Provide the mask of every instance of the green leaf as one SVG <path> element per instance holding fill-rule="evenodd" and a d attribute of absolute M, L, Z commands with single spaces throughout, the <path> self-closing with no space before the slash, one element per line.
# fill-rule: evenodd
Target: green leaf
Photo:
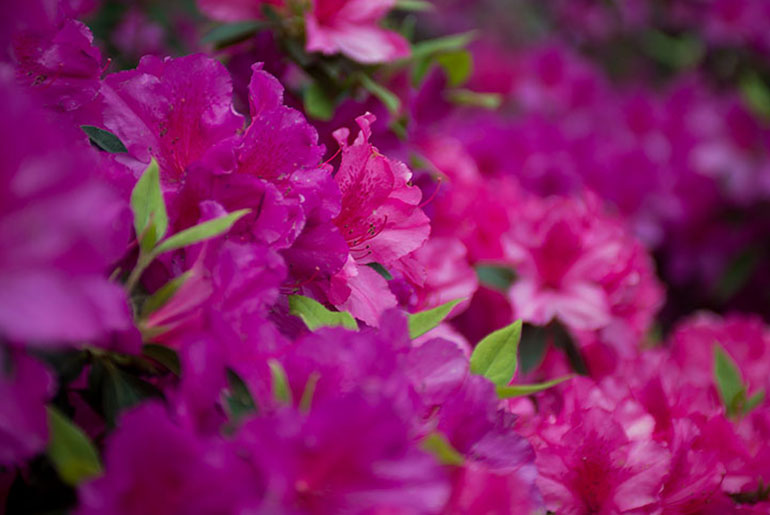
<path fill-rule="evenodd" d="M 498 397 L 502 399 L 519 397 L 529 395 L 543 391 L 559 384 L 573 377 L 572 375 L 568 375 L 547 382 L 536 384 L 528 384 L 504 386 L 497 386 Z"/>
<path fill-rule="evenodd" d="M 86 125 L 81 125 L 80 127 L 88 136 L 92 144 L 105 151 L 111 153 L 128 153 L 127 149 L 121 140 L 115 135 L 108 131 L 94 126 Z"/>
<path fill-rule="evenodd" d="M 471 54 L 466 50 L 456 50 L 458 51 L 447 52 L 437 56 L 436 60 L 446 73 L 450 87 L 456 87 L 461 85 L 466 82 L 472 73 L 473 61 Z"/>
<path fill-rule="evenodd" d="M 150 397 L 163 398 L 161 391 L 154 385 L 134 375 L 125 372 L 107 360 L 102 360 L 101 363 L 104 368 L 104 374 L 102 378 L 102 410 L 109 426 L 114 428 L 121 412 L 139 404 Z"/>
<path fill-rule="evenodd" d="M 516 278 L 516 274 L 511 268 L 497 265 L 477 265 L 475 269 L 480 283 L 488 287 L 507 293 Z"/>
<path fill-rule="evenodd" d="M 72 486 L 76 486 L 85 480 L 99 476 L 102 472 L 102 468 L 97 450 L 86 434 L 72 421 L 51 405 L 46 407 L 50 437 L 46 452 L 62 480 Z"/>
<path fill-rule="evenodd" d="M 465 299 L 456 299 L 435 308 L 417 313 L 409 315 L 408 322 L 410 338 L 415 339 L 435 328 L 447 317 L 453 308 Z"/>
<path fill-rule="evenodd" d="M 754 72 L 742 78 L 740 82 L 740 87 L 745 103 L 758 115 L 766 119 L 770 119 L 770 90 L 763 80 Z"/>
<path fill-rule="evenodd" d="M 499 386 L 506 386 L 512 379 L 516 371 L 518 362 L 517 353 L 519 341 L 521 336 L 522 322 L 519 320 L 508 326 L 492 333 L 487 336 L 477 344 L 472 353 L 470 360 L 470 368 L 472 373 L 482 375 Z"/>
<path fill-rule="evenodd" d="M 142 349 L 142 354 L 159 363 L 178 376 L 181 372 L 181 366 L 179 357 L 176 351 L 173 349 L 164 345 L 154 344 L 145 344 Z"/>
<path fill-rule="evenodd" d="M 359 79 L 362 86 L 381 101 L 388 109 L 393 114 L 399 114 L 401 107 L 401 101 L 394 93 L 380 84 L 364 73 L 359 74 Z"/>
<path fill-rule="evenodd" d="M 457 34 L 419 42 L 413 45 L 410 58 L 414 60 L 419 60 L 433 55 L 439 53 L 461 50 L 465 48 L 476 36 L 476 31 L 471 31 L 465 33 Z"/>
<path fill-rule="evenodd" d="M 434 455 L 441 464 L 459 466 L 465 462 L 464 458 L 451 444 L 444 435 L 438 432 L 433 432 L 426 436 L 422 442 L 422 448 L 426 451 Z"/>
<path fill-rule="evenodd" d="M 308 377 L 299 405 L 299 410 L 302 412 L 307 413 L 310 409 L 318 381 L 321 375 L 317 372 L 312 372 Z"/>
<path fill-rule="evenodd" d="M 422 0 L 397 0 L 394 9 L 408 11 L 419 11 L 421 12 L 434 10 L 435 8 L 431 2 Z"/>
<path fill-rule="evenodd" d="M 747 414 L 754 409 L 764 402 L 765 398 L 765 389 L 760 389 L 759 391 L 755 392 L 752 396 L 748 398 L 743 408 L 743 414 Z"/>
<path fill-rule="evenodd" d="M 168 226 L 168 218 L 162 192 L 160 187 L 159 168 L 157 161 L 153 158 L 150 164 L 134 187 L 131 196 L 131 205 L 134 216 L 134 226 L 137 237 L 141 239 L 141 249 L 148 252 L 166 233 Z"/>
<path fill-rule="evenodd" d="M 720 277 L 713 288 L 712 293 L 719 301 L 726 302 L 743 289 L 757 270 L 758 266 L 763 262 L 763 255 L 759 249 L 754 247 L 750 247 L 743 250 L 726 265 Z"/>
<path fill-rule="evenodd" d="M 334 99 L 330 97 L 318 82 L 313 82 L 304 90 L 303 97 L 304 109 L 307 115 L 313 118 L 325 121 L 330 120 L 334 114 L 335 104 Z"/>
<path fill-rule="evenodd" d="M 246 21 L 229 24 L 221 25 L 208 32 L 200 41 L 205 44 L 212 44 L 217 48 L 222 48 L 245 40 L 256 34 L 260 30 L 268 28 L 271 24 L 261 21 Z"/>
<path fill-rule="evenodd" d="M 188 246 L 223 234 L 229 231 L 232 226 L 242 217 L 251 212 L 251 209 L 242 209 L 221 217 L 210 220 L 189 228 L 178 233 L 161 242 L 154 250 L 156 255 Z"/>
<path fill-rule="evenodd" d="M 169 281 L 144 302 L 142 306 L 141 313 L 142 318 L 146 317 L 164 306 L 175 294 L 182 285 L 189 277 L 192 273 L 189 271 Z"/>
<path fill-rule="evenodd" d="M 381 276 L 388 281 L 393 279 L 392 275 L 382 264 L 375 262 L 365 264 L 377 272 Z"/>
<path fill-rule="evenodd" d="M 230 418 L 237 422 L 241 420 L 242 418 L 257 412 L 257 406 L 247 386 L 243 380 L 237 373 L 230 369 L 226 371 L 229 392 L 226 397 L 226 404 L 229 412 Z"/>
<path fill-rule="evenodd" d="M 732 358 L 727 354 L 719 343 L 714 343 L 714 374 L 720 396 L 727 410 L 728 415 L 732 416 L 740 412 L 739 406 L 745 398 L 745 388 L 742 381 L 740 370 Z"/>
<path fill-rule="evenodd" d="M 501 105 L 503 99 L 501 95 L 494 93 L 481 93 L 469 90 L 461 89 L 457 89 L 449 92 L 449 101 L 457 105 L 476 107 L 491 110 L 498 109 Z"/>
<path fill-rule="evenodd" d="M 271 380 L 272 392 L 275 399 L 281 403 L 291 405 L 293 402 L 292 397 L 292 393 L 285 370 L 281 364 L 281 363 L 273 359 L 268 360 L 268 362 L 271 374 Z"/>
<path fill-rule="evenodd" d="M 290 295 L 289 299 L 290 314 L 300 317 L 310 330 L 314 331 L 322 327 L 342 327 L 353 330 L 357 330 L 358 326 L 354 318 L 347 312 L 334 312 L 329 310 L 320 303 L 310 298 L 299 295 Z"/>
<path fill-rule="evenodd" d="M 647 54 L 660 63 L 676 70 L 695 67 L 702 59 L 705 54 L 705 48 L 702 41 L 698 38 L 690 35 L 684 35 L 676 37 L 670 36 L 660 31 L 651 31 L 644 36 L 642 40 L 643 48 Z"/>

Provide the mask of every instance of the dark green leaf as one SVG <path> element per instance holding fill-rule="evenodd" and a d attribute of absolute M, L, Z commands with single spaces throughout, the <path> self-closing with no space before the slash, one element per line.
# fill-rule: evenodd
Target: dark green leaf
<path fill-rule="evenodd" d="M 473 350 L 470 360 L 470 368 L 472 373 L 482 375 L 499 386 L 505 386 L 511 381 L 516 371 L 518 361 L 517 352 L 521 334 L 522 322 L 519 320 L 508 326 L 492 333 L 479 342 Z"/>
<path fill-rule="evenodd" d="M 436 60 L 446 73 L 450 87 L 457 87 L 466 82 L 472 73 L 473 61 L 471 54 L 466 50 L 459 50 L 445 53 L 437 55 Z"/>
<path fill-rule="evenodd" d="M 271 384 L 273 396 L 278 402 L 289 405 L 293 404 L 292 393 L 286 373 L 281 363 L 273 359 L 272 359 L 267 362 L 271 373 Z"/>
<path fill-rule="evenodd" d="M 170 300 L 190 275 L 189 271 L 166 283 L 166 284 L 159 289 L 143 303 L 141 311 L 141 317 L 144 318 L 161 308 Z"/>
<path fill-rule="evenodd" d="M 219 236 L 229 231 L 232 226 L 242 217 L 249 213 L 251 209 L 242 209 L 221 217 L 210 220 L 184 230 L 159 243 L 154 251 L 156 255 L 166 252 L 182 248 L 205 240 Z"/>
<path fill-rule="evenodd" d="M 372 263 L 367 263 L 367 265 L 374 270 L 381 276 L 388 281 L 393 279 L 392 274 L 383 266 L 379 263 L 374 262 Z"/>
<path fill-rule="evenodd" d="M 762 261 L 762 254 L 755 248 L 751 247 L 742 251 L 729 262 L 725 268 L 714 289 L 714 294 L 717 299 L 723 302 L 730 300 L 734 295 L 744 288 Z"/>
<path fill-rule="evenodd" d="M 399 10 L 410 11 L 421 11 L 421 12 L 434 10 L 434 6 L 431 2 L 423 0 L 397 0 L 394 8 Z"/>
<path fill-rule="evenodd" d="M 443 434 L 434 431 L 424 438 L 422 442 L 422 448 L 426 451 L 434 455 L 441 464 L 459 466 L 465 462 L 464 458 L 451 444 Z"/>
<path fill-rule="evenodd" d="M 81 125 L 80 127 L 88 136 L 91 142 L 99 148 L 110 153 L 127 153 L 128 151 L 122 141 L 116 136 L 108 131 L 94 126 L 86 125 Z"/>
<path fill-rule="evenodd" d="M 751 396 L 747 400 L 743 409 L 743 413 L 746 414 L 754 409 L 764 402 L 765 398 L 765 393 L 764 389 L 760 389 Z"/>
<path fill-rule="evenodd" d="M 358 328 L 356 321 L 348 312 L 334 312 L 329 310 L 321 304 L 313 299 L 299 295 L 290 295 L 289 299 L 290 314 L 300 317 L 312 332 L 322 327 L 342 327 L 353 330 L 357 330 Z"/>
<path fill-rule="evenodd" d="M 245 40 L 256 34 L 260 30 L 267 28 L 269 24 L 265 22 L 255 21 L 246 21 L 236 23 L 221 25 L 213 29 L 202 38 L 201 42 L 205 44 L 212 44 L 219 49 Z"/>
<path fill-rule="evenodd" d="M 381 101 L 388 109 L 393 114 L 399 114 L 401 107 L 401 101 L 394 93 L 374 80 L 364 73 L 359 74 L 359 79 L 362 86 Z"/>
<path fill-rule="evenodd" d="M 417 313 L 409 315 L 408 322 L 410 338 L 415 339 L 435 328 L 446 318 L 454 307 L 465 299 L 456 299 L 435 308 Z"/>
<path fill-rule="evenodd" d="M 507 293 L 516 278 L 515 272 L 511 268 L 497 265 L 476 265 L 476 272 L 480 283 L 488 287 L 502 292 Z"/>
<path fill-rule="evenodd" d="M 47 454 L 63 481 L 69 485 L 76 486 L 85 480 L 98 476 L 102 473 L 102 469 L 98 453 L 88 436 L 72 421 L 52 406 L 47 406 L 47 412 L 50 437 L 47 449 Z"/>
<path fill-rule="evenodd" d="M 464 49 L 474 39 L 476 35 L 475 31 L 467 32 L 424 41 L 417 43 L 412 46 L 411 59 L 416 60 L 422 59 L 438 53 L 454 51 Z"/>
<path fill-rule="evenodd" d="M 180 359 L 176 351 L 164 345 L 154 344 L 147 344 L 143 346 L 142 351 L 143 355 L 146 356 L 159 363 L 172 372 L 177 375 L 179 375 L 181 371 Z"/>
<path fill-rule="evenodd" d="M 766 119 L 770 119 L 770 89 L 760 77 L 754 73 L 744 76 L 740 83 L 740 87 L 745 103 L 758 115 Z"/>
<path fill-rule="evenodd" d="M 166 233 L 168 226 L 168 217 L 160 185 L 158 162 L 154 158 L 134 188 L 131 195 L 131 205 L 134 216 L 134 227 L 137 235 L 141 240 L 141 246 L 144 251 L 149 251 Z"/>
<path fill-rule="evenodd" d="M 497 392 L 499 397 L 503 399 L 508 398 L 512 398 L 530 395 L 536 393 L 543 391 L 559 384 L 573 377 L 572 375 L 568 375 L 547 382 L 536 384 L 521 384 L 506 386 L 497 386 Z"/>
<path fill-rule="evenodd" d="M 541 327 L 528 324 L 523 324 L 522 329 L 522 334 L 519 346 L 519 369 L 522 373 L 526 373 L 534 369 L 542 363 L 547 347 L 547 339 L 546 341 L 547 332 L 546 328 Z"/>
<path fill-rule="evenodd" d="M 704 56 L 705 50 L 703 43 L 696 37 L 685 35 L 677 37 L 673 37 L 659 31 L 650 31 L 643 39 L 644 50 L 654 59 L 660 63 L 676 70 L 687 68 L 691 68 L 697 65 Z"/>
<path fill-rule="evenodd" d="M 715 343 L 713 348 L 714 356 L 714 375 L 720 396 L 727 410 L 728 415 L 732 416 L 738 413 L 740 405 L 745 398 L 746 391 L 742 381 L 740 370 L 732 358 L 727 354 L 719 343 Z"/>
<path fill-rule="evenodd" d="M 335 105 L 334 99 L 329 96 L 317 82 L 313 82 L 304 90 L 303 99 L 305 113 L 309 116 L 316 119 L 327 121 L 331 119 L 334 113 Z"/>
<path fill-rule="evenodd" d="M 158 388 L 150 383 L 134 375 L 127 373 L 108 361 L 102 361 L 105 371 L 103 379 L 102 402 L 102 410 L 107 421 L 111 428 L 115 426 L 121 412 L 134 406 L 149 398 L 163 398 L 162 394 Z"/>
<path fill-rule="evenodd" d="M 257 412 L 257 406 L 247 386 L 241 377 L 229 368 L 227 371 L 227 379 L 229 388 L 229 392 L 226 398 L 226 402 L 230 416 L 235 422 L 240 421 L 243 417 L 251 415 Z"/>

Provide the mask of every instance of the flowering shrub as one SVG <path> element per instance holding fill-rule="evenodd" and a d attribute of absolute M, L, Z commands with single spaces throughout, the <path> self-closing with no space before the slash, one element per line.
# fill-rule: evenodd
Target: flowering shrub
<path fill-rule="evenodd" d="M 767 25 L 770 10 L 761 0 L 660 2 L 389 0 L 143 0 L 7 0 L 0 11 L 0 496 L 4 513 L 395 513 L 399 514 L 770 513 L 770 339 L 767 266 L 770 187 L 770 102 Z"/>

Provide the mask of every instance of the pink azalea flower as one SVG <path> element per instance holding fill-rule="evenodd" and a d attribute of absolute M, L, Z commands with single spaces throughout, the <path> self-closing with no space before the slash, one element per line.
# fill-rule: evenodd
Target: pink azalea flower
<path fill-rule="evenodd" d="M 394 60 L 407 57 L 410 53 L 409 43 L 396 32 L 379 28 L 378 23 L 395 4 L 395 0 L 312 0 L 312 9 L 306 14 L 307 50 L 331 54 L 340 52 L 354 60 L 364 63 L 374 63 Z"/>

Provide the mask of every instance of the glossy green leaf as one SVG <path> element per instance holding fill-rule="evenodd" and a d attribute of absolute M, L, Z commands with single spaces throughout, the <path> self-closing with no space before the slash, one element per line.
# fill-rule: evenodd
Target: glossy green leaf
<path fill-rule="evenodd" d="M 299 295 L 290 295 L 289 299 L 290 314 L 300 317 L 310 330 L 314 331 L 322 327 L 342 327 L 353 330 L 357 330 L 358 326 L 354 318 L 347 312 L 338 312 L 330 311 L 320 303 L 310 298 Z"/>
<path fill-rule="evenodd" d="M 172 236 L 158 244 L 154 252 L 157 255 L 166 252 L 182 248 L 196 243 L 225 234 L 237 221 L 251 211 L 250 209 L 242 209 L 221 217 L 210 220 L 184 230 Z"/>
<path fill-rule="evenodd" d="M 535 384 L 526 384 L 503 386 L 497 386 L 497 392 L 499 397 L 503 399 L 508 398 L 512 398 L 530 395 L 536 393 L 543 391 L 559 384 L 573 377 L 572 375 L 568 375 L 547 382 Z"/>
<path fill-rule="evenodd" d="M 422 448 L 433 455 L 441 464 L 458 466 L 464 463 L 464 458 L 451 444 L 443 434 L 434 431 L 424 438 L 422 442 Z"/>
<path fill-rule="evenodd" d="M 732 358 L 727 354 L 719 343 L 716 343 L 713 348 L 714 356 L 714 374 L 720 397 L 727 409 L 728 415 L 734 415 L 740 412 L 740 406 L 745 398 L 746 391 L 742 381 L 740 370 Z"/>
<path fill-rule="evenodd" d="M 272 359 L 267 362 L 271 373 L 271 382 L 273 397 L 281 403 L 291 405 L 293 401 L 292 398 L 292 394 L 286 373 L 281 363 L 273 359 Z"/>
<path fill-rule="evenodd" d="M 98 452 L 86 434 L 72 421 L 54 407 L 49 405 L 47 409 L 48 424 L 50 436 L 46 452 L 62 480 L 72 486 L 76 486 L 85 480 L 99 476 L 103 472 Z"/>
<path fill-rule="evenodd" d="M 410 338 L 415 339 L 435 328 L 447 317 L 453 308 L 465 299 L 456 299 L 432 309 L 409 315 L 408 322 Z"/>
<path fill-rule="evenodd" d="M 146 317 L 164 306 L 176 293 L 182 285 L 189 277 L 191 273 L 189 271 L 169 281 L 159 289 L 143 303 L 141 311 L 141 317 Z"/>
<path fill-rule="evenodd" d="M 381 101 L 392 114 L 399 114 L 401 107 L 401 100 L 391 91 L 377 82 L 367 75 L 363 73 L 359 75 L 359 79 L 362 86 Z"/>
<path fill-rule="evenodd" d="M 476 31 L 472 31 L 464 33 L 437 38 L 416 43 L 412 46 L 411 59 L 416 60 L 422 59 L 433 55 L 439 53 L 447 52 L 465 49 L 470 42 L 476 37 Z"/>
<path fill-rule="evenodd" d="M 518 359 L 517 354 L 519 341 L 521 336 L 522 322 L 519 320 L 508 326 L 492 333 L 487 336 L 477 344 L 472 353 L 470 360 L 470 368 L 472 373 L 482 375 L 499 386 L 506 386 L 512 380 L 517 368 Z"/>
<path fill-rule="evenodd" d="M 335 104 L 334 99 L 329 96 L 317 82 L 313 82 L 304 90 L 303 99 L 304 109 L 307 115 L 313 118 L 326 121 L 330 120 L 334 114 Z"/>
<path fill-rule="evenodd" d="M 436 60 L 446 73 L 450 87 L 457 87 L 466 82 L 472 73 L 473 65 L 473 60 L 471 54 L 466 50 L 457 50 L 437 55 Z"/>
<path fill-rule="evenodd" d="M 141 240 L 141 248 L 145 251 L 149 251 L 166 233 L 168 226 L 168 218 L 163 196 L 160 185 L 159 168 L 157 161 L 153 158 L 150 164 L 134 187 L 131 196 L 131 205 L 134 217 L 134 227 L 137 235 Z"/>
<path fill-rule="evenodd" d="M 127 149 L 121 140 L 115 135 L 108 131 L 94 126 L 86 125 L 81 125 L 80 127 L 88 136 L 92 144 L 105 151 L 111 153 L 128 153 Z"/>

